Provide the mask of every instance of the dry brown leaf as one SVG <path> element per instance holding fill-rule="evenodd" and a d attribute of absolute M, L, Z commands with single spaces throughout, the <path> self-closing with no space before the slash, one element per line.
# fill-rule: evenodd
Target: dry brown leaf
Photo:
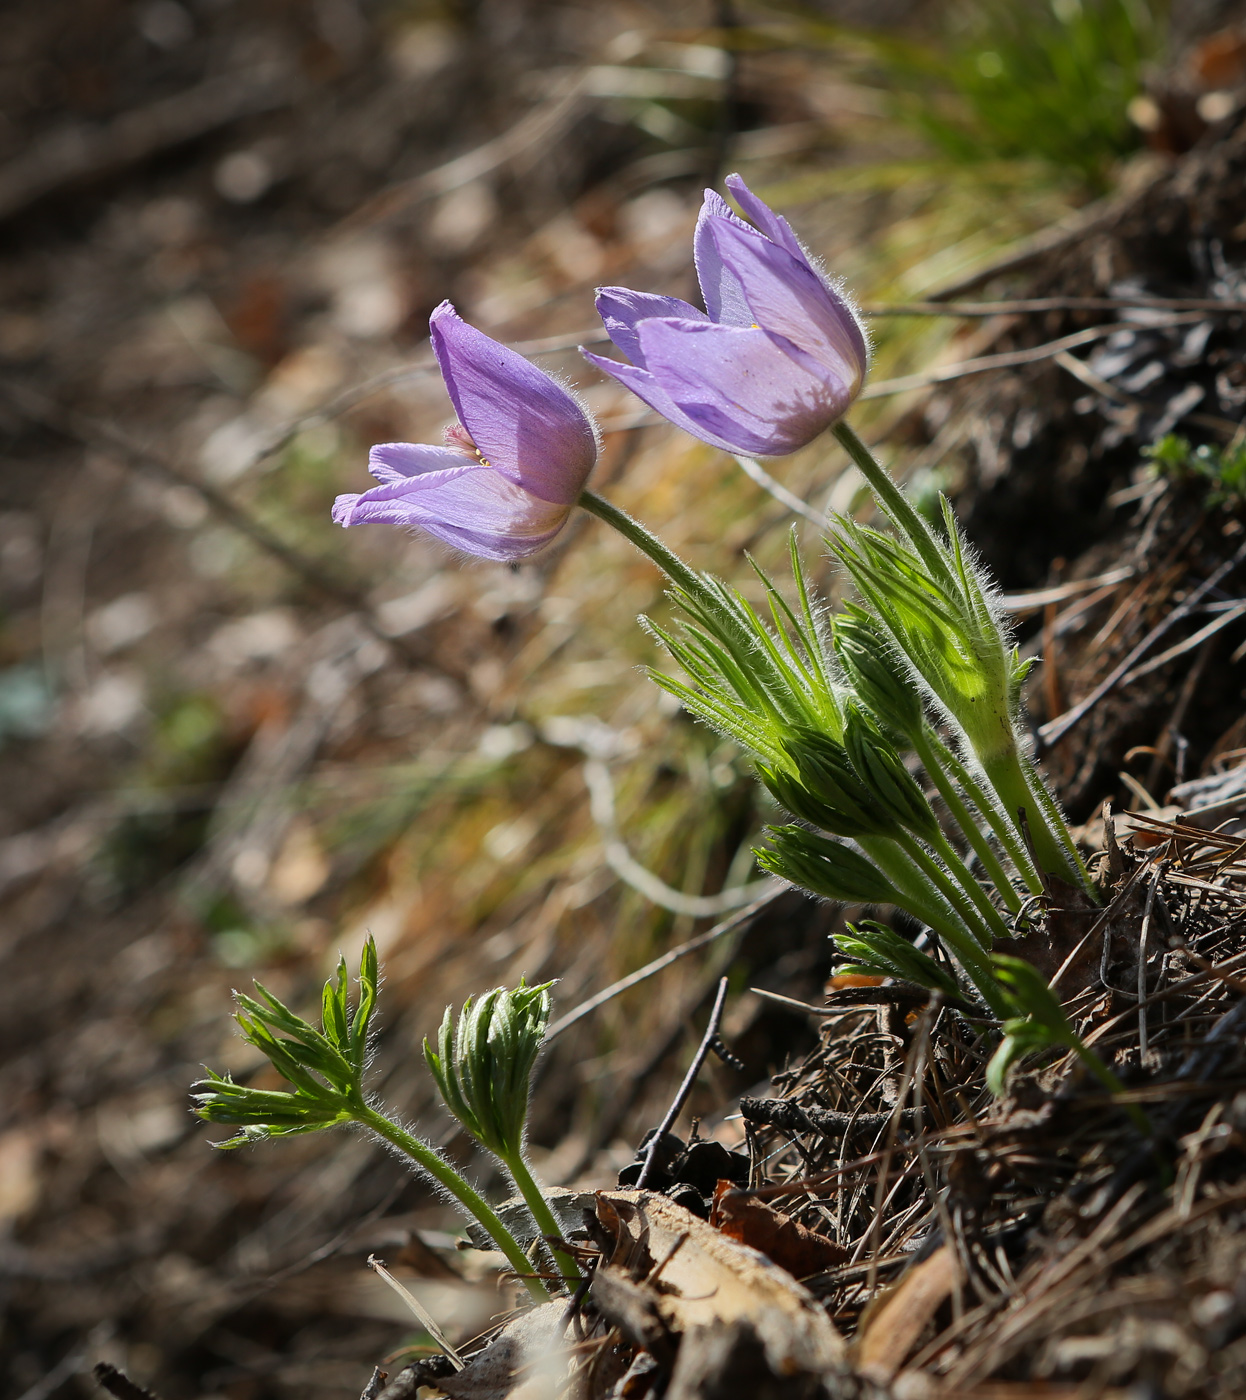
<path fill-rule="evenodd" d="M 939 1306 L 949 1297 L 956 1282 L 957 1264 L 952 1250 L 944 1244 L 925 1260 L 911 1267 L 898 1284 L 870 1312 L 867 1323 L 854 1346 L 857 1369 L 867 1378 L 883 1385 L 893 1378 Z"/>
<path fill-rule="evenodd" d="M 758 1250 L 799 1280 L 846 1262 L 850 1256 L 848 1251 L 828 1237 L 813 1230 L 786 1216 L 727 1181 L 718 1181 L 709 1222 L 728 1237 Z"/>

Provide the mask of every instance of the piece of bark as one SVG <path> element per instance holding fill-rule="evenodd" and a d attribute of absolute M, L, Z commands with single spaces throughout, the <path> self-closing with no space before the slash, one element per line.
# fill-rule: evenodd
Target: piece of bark
<path fill-rule="evenodd" d="M 883 1385 L 894 1377 L 937 1310 L 950 1295 L 956 1283 L 958 1262 L 949 1246 L 943 1244 L 926 1260 L 912 1266 L 895 1287 L 871 1311 L 854 1347 L 857 1370 L 868 1379 Z"/>
<path fill-rule="evenodd" d="M 786 1216 L 727 1181 L 720 1181 L 715 1191 L 710 1223 L 728 1237 L 758 1250 L 799 1280 L 848 1261 L 850 1252 L 827 1236 L 819 1233 Z"/>
<path fill-rule="evenodd" d="M 671 1332 L 682 1334 L 681 1352 L 697 1329 L 747 1324 L 757 1339 L 770 1372 L 775 1376 L 826 1375 L 842 1367 L 845 1345 L 820 1303 L 787 1272 L 756 1250 L 731 1239 L 658 1193 L 643 1191 L 617 1191 L 597 1193 L 597 1218 L 614 1245 L 608 1264 L 627 1271 L 634 1281 L 651 1289 L 656 1312 Z"/>

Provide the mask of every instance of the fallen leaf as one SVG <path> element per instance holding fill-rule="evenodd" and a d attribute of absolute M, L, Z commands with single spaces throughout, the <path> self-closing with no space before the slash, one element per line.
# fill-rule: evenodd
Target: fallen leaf
<path fill-rule="evenodd" d="M 633 1281 L 649 1289 L 653 1313 L 670 1332 L 682 1335 L 674 1379 L 668 1397 L 694 1393 L 693 1359 L 704 1352 L 705 1365 L 746 1351 L 775 1377 L 822 1376 L 842 1366 L 846 1347 L 822 1306 L 793 1276 L 756 1250 L 734 1240 L 660 1194 L 646 1191 L 597 1192 L 597 1218 L 612 1246 L 606 1265 L 626 1271 Z"/>
<path fill-rule="evenodd" d="M 799 1280 L 846 1262 L 851 1253 L 829 1238 L 784 1215 L 725 1180 L 719 1180 L 714 1195 L 710 1223 L 728 1237 L 759 1251 Z"/>

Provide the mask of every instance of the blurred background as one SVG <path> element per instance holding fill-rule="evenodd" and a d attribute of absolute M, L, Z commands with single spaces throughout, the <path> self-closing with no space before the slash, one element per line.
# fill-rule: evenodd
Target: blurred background
<path fill-rule="evenodd" d="M 634 619 L 667 612 L 656 570 L 586 517 L 522 569 L 455 560 L 432 541 L 329 523 L 334 494 L 364 489 L 370 442 L 437 439 L 452 414 L 427 349 L 427 314 L 447 296 L 467 319 L 575 384 L 601 420 L 606 444 L 595 485 L 701 566 L 750 588 L 745 550 L 779 573 L 794 525 L 821 587 L 834 593 L 808 512 L 865 509 L 858 480 L 829 441 L 769 465 L 788 503 L 588 370 L 574 346 L 598 337 L 591 292 L 605 282 L 694 298 L 690 237 L 704 186 L 737 169 L 868 309 L 971 291 L 1028 241 L 1144 187 L 1237 114 L 1246 61 L 1241 4 L 1147 0 L 757 3 L 740 0 L 7 0 L 0 68 L 0 1279 L 4 1393 L 30 1400 L 94 1394 L 89 1365 L 109 1360 L 169 1399 L 357 1395 L 375 1364 L 428 1342 L 363 1261 L 374 1250 L 417 1290 L 453 1337 L 471 1337 L 501 1304 L 482 1257 L 451 1249 L 459 1222 L 395 1161 L 361 1139 L 333 1134 L 222 1154 L 188 1113 L 187 1088 L 204 1063 L 242 1076 L 257 1066 L 229 1023 L 230 991 L 256 977 L 305 1008 L 341 950 L 352 963 L 370 930 L 386 967 L 376 1085 L 389 1104 L 482 1173 L 437 1107 L 417 1049 L 448 1003 L 500 982 L 558 977 L 556 1016 L 741 905 L 757 875 L 749 852 L 770 813 L 735 749 L 672 708 L 642 672 L 662 660 Z M 786 894 L 743 932 L 690 957 L 576 1024 L 543 1061 L 533 1118 L 534 1165 L 547 1182 L 607 1186 L 660 1115 L 696 1041 L 716 978 L 733 978 L 725 1034 L 745 1069 L 709 1068 L 691 1102 L 705 1134 L 740 1141 L 729 1106 L 812 1043 L 810 1024 L 748 989 L 817 1000 L 830 968 L 831 911 Z M 1129 479 L 1156 416 L 1110 438 L 1097 418 L 1070 470 L 1044 475 L 1045 515 L 986 490 L 1003 470 L 981 412 L 934 386 L 930 373 L 1019 343 L 1014 319 L 873 316 L 875 393 L 853 418 L 920 498 L 963 489 L 978 543 L 1013 591 L 1047 583 L 1054 559 L 1086 548 L 1101 501 Z"/>

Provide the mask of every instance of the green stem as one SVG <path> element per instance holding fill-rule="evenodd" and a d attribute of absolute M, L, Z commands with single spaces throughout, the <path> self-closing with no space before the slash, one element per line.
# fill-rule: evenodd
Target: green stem
<path fill-rule="evenodd" d="M 1020 911 L 1022 902 L 988 838 L 967 808 L 954 783 L 949 779 L 925 733 L 920 731 L 910 736 L 917 754 L 954 820 L 982 864 L 983 868 L 1009 909 L 1015 913 Z"/>
<path fill-rule="evenodd" d="M 952 575 L 929 523 L 923 518 L 853 430 L 842 419 L 830 430 L 849 454 L 893 522 L 909 539 L 934 577 L 947 582 L 951 581 Z"/>
<path fill-rule="evenodd" d="M 859 837 L 856 842 L 902 897 L 901 904 L 912 915 L 941 934 L 947 934 L 950 928 L 959 936 L 972 937 L 971 931 L 961 920 L 954 907 L 938 895 L 927 875 L 893 839 L 888 837 Z"/>
<path fill-rule="evenodd" d="M 703 580 L 655 535 L 634 519 L 602 497 L 591 491 L 583 490 L 577 502 L 585 510 L 613 528 L 651 559 L 670 579 L 691 596 L 703 602 L 715 603 L 713 596 Z"/>
<path fill-rule="evenodd" d="M 517 1275 L 521 1278 L 535 1303 L 550 1301 L 550 1294 L 541 1281 L 532 1276 L 532 1264 L 515 1239 L 486 1201 L 471 1187 L 469 1183 L 430 1147 L 366 1104 L 351 1105 L 354 1120 L 404 1152 L 448 1191 L 474 1216 L 493 1239 Z"/>
<path fill-rule="evenodd" d="M 897 841 L 928 879 L 952 905 L 973 936 L 979 953 L 991 946 L 991 932 L 975 909 L 966 892 L 960 889 L 918 840 L 905 831 Z"/>
<path fill-rule="evenodd" d="M 656 536 L 633 518 L 596 493 L 584 490 L 577 501 L 581 507 L 614 529 L 654 562 L 689 598 L 695 606 L 687 609 L 695 619 L 701 609 L 701 622 L 720 639 L 744 673 L 748 668 L 741 658 L 749 658 L 769 671 L 773 694 L 783 695 L 785 688 L 784 679 L 772 656 L 764 649 L 758 650 L 758 638 L 741 620 L 734 609 L 730 595 L 718 592 L 712 583 L 696 573 Z M 762 687 L 756 687 L 760 701 L 773 709 L 773 697 Z"/>
<path fill-rule="evenodd" d="M 991 902 L 988 894 L 979 880 L 974 877 L 959 854 L 941 831 L 931 844 L 949 869 L 953 877 L 971 899 L 984 919 L 994 938 L 1006 939 L 1010 936 L 1008 928 L 998 910 Z"/>
<path fill-rule="evenodd" d="M 989 790 L 983 787 L 956 754 L 943 743 L 933 731 L 928 728 L 924 731 L 924 737 L 953 780 L 963 788 L 987 822 L 1021 875 L 1029 892 L 1033 894 L 1042 894 L 1042 882 L 1027 851 L 1019 838 L 1016 829 Z"/>
<path fill-rule="evenodd" d="M 521 1154 L 516 1153 L 513 1158 L 509 1157 L 503 1159 L 528 1207 L 542 1235 L 546 1237 L 561 1237 L 563 1232 L 530 1172 Z M 553 1245 L 549 1246 L 557 1267 L 568 1281 L 579 1281 L 582 1274 L 573 1258 Z"/>
<path fill-rule="evenodd" d="M 1022 830 L 1019 813 L 1024 809 L 1037 865 L 1043 870 L 1072 884 L 1080 886 L 1098 902 L 1098 896 L 1075 850 L 1062 820 L 1055 811 L 1059 827 L 1053 831 L 1051 823 L 1054 803 L 1035 790 L 1046 788 L 1039 777 L 1032 783 L 1025 763 L 1018 751 L 1013 749 L 990 757 L 979 756 L 988 779 L 1018 831 Z"/>

